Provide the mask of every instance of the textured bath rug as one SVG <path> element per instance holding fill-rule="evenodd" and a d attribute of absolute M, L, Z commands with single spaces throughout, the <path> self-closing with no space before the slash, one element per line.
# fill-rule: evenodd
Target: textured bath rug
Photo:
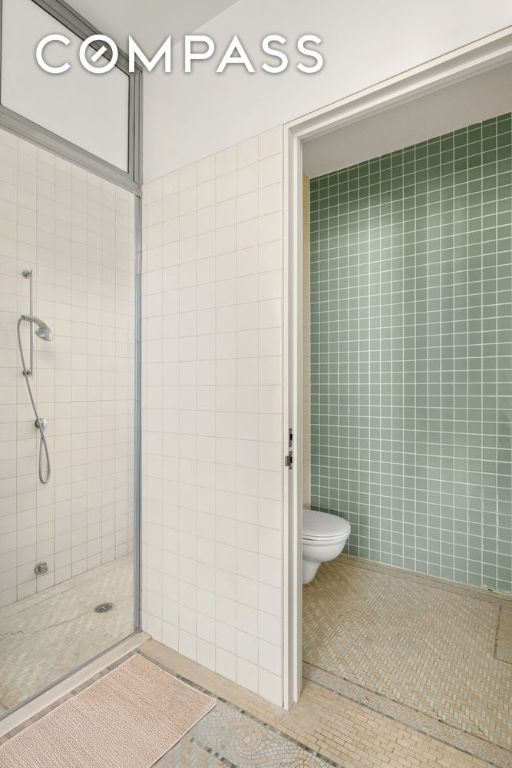
<path fill-rule="evenodd" d="M 69 699 L 9 740 L 0 749 L 0 767 L 5 768 L 114 768 L 149 768 L 170 749 L 205 715 L 215 706 L 215 700 L 180 681 L 140 655 L 136 654 L 74 697 Z"/>

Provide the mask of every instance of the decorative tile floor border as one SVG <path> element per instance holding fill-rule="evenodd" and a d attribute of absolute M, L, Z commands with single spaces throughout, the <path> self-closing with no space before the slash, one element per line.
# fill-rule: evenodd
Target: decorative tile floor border
<path fill-rule="evenodd" d="M 219 698 L 226 700 L 270 725 L 289 738 L 294 738 L 334 764 L 354 768 L 381 768 L 385 765 L 391 768 L 431 768 L 438 765 L 447 768 L 487 768 L 494 764 L 467 753 L 417 730 L 305 678 L 301 700 L 289 710 L 278 709 L 245 689 L 150 639 L 138 650 L 174 674 L 181 674 L 184 679 L 196 682 L 202 690 L 210 691 Z M 179 768 L 189 764 L 184 762 Z"/>
<path fill-rule="evenodd" d="M 305 663 L 303 667 L 303 674 L 304 678 L 330 690 L 341 696 L 401 723 L 427 736 L 484 761 L 499 768 L 512 768 L 512 753 L 500 747 L 414 710 L 406 706 L 393 701 L 386 697 L 343 679 L 318 667 Z"/>
<path fill-rule="evenodd" d="M 272 725 L 262 720 L 238 706 L 218 696 L 182 675 L 174 673 L 181 681 L 206 694 L 217 698 L 217 705 L 191 730 L 187 736 L 156 764 L 154 768 L 181 768 L 185 765 L 180 754 L 186 741 L 192 742 L 225 765 L 235 768 L 248 768 L 253 765 L 259 768 L 271 768 L 279 766 L 311 766 L 340 768 L 340 764 L 333 761 L 316 752 L 296 739 L 282 733 Z M 222 737 L 227 734 L 234 735 L 223 744 Z M 165 671 L 164 666 L 152 661 Z"/>
<path fill-rule="evenodd" d="M 222 756 L 217 754 L 211 749 L 203 747 L 196 743 L 194 739 L 190 737 L 185 737 L 174 749 L 172 754 L 165 755 L 153 768 L 173 768 L 174 765 L 180 768 L 219 768 L 224 765 L 227 768 L 237 768 L 237 766 Z"/>

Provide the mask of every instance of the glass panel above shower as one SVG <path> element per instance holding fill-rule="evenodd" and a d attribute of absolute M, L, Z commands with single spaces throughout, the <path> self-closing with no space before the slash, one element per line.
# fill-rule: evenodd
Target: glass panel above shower
<path fill-rule="evenodd" d="M 0 131 L 0 715 L 25 701 L 134 631 L 134 394 L 135 368 L 134 206 L 132 194 L 5 132 Z"/>
<path fill-rule="evenodd" d="M 2 105 L 124 171 L 128 171 L 129 107 L 129 76 L 118 67 L 98 77 L 79 66 L 72 66 L 64 77 L 49 77 L 36 63 L 34 53 L 39 41 L 49 34 L 60 34 L 72 41 L 64 57 L 71 61 L 77 61 L 81 39 L 51 15 L 30 0 L 3 0 L 2 7 L 1 84 Z M 105 129 L 105 116 L 108 116 L 108 130 Z"/>

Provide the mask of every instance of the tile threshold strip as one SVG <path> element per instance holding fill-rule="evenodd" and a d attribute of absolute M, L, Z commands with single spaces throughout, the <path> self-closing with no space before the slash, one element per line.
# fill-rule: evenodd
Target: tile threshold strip
<path fill-rule="evenodd" d="M 481 737 L 458 729 L 409 706 L 389 699 L 381 694 L 340 677 L 316 665 L 304 662 L 304 678 L 319 686 L 385 717 L 469 756 L 482 760 L 497 768 L 512 768 L 512 754 L 506 748 L 488 741 Z M 412 714 L 422 717 L 423 724 L 411 719 Z M 435 733 L 436 728 L 442 730 L 443 734 Z M 364 698 L 369 696 L 374 700 L 371 702 Z M 461 740 L 472 743 L 461 744 Z M 385 710 L 393 708 L 394 713 Z"/>
<path fill-rule="evenodd" d="M 183 675 L 171 670 L 167 668 L 161 663 L 150 656 L 148 656 L 140 649 L 134 651 L 149 660 L 164 671 L 175 676 L 178 679 L 203 693 L 209 695 L 222 703 L 227 705 L 262 726 L 268 729 L 280 737 L 296 745 L 313 757 L 318 759 L 335 768 L 343 768 L 342 764 L 336 762 L 319 752 L 312 749 L 295 738 L 281 731 L 274 726 L 228 700 L 222 697 L 208 689 L 196 683 Z M 197 741 L 195 742 L 204 749 L 207 749 Z M 227 758 L 228 764 L 233 765 Z M 211 752 L 216 756 L 218 754 Z"/>

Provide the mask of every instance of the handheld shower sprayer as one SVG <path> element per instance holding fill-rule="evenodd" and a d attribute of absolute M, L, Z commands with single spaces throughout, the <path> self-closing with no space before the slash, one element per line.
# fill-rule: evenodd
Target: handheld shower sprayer
<path fill-rule="evenodd" d="M 53 341 L 53 335 L 49 327 L 46 323 L 35 316 L 31 315 L 22 315 L 20 319 L 21 320 L 25 321 L 37 326 L 35 330 L 35 334 L 41 339 L 45 341 Z"/>
<path fill-rule="evenodd" d="M 34 398 L 29 377 L 33 374 L 33 332 L 39 338 L 44 341 L 49 342 L 53 340 L 53 335 L 51 330 L 47 324 L 32 314 L 32 271 L 23 271 L 23 276 L 30 279 L 31 283 L 30 294 L 30 314 L 20 316 L 17 322 L 17 332 L 18 344 L 22 365 L 22 372 L 26 382 L 29 396 L 35 416 L 35 426 L 39 430 L 40 440 L 38 470 L 39 478 L 42 484 L 47 484 L 50 478 L 51 470 L 51 465 L 49 455 L 49 451 L 45 432 L 47 425 L 47 420 L 40 417 L 36 403 Z M 27 368 L 21 335 L 21 327 L 24 322 L 30 324 L 31 356 L 30 368 Z M 43 467 L 43 460 L 45 458 L 46 468 Z"/>

